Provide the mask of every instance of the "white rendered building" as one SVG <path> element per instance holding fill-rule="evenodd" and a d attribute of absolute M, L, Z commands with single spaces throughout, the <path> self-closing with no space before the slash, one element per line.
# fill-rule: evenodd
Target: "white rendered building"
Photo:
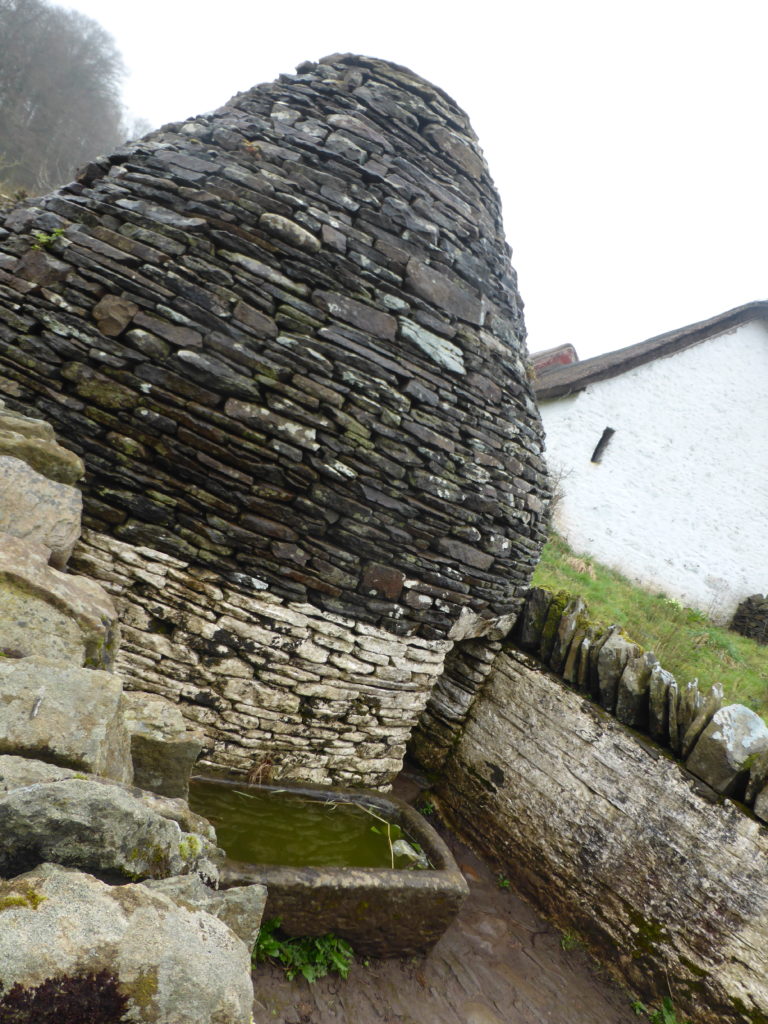
<path fill-rule="evenodd" d="M 537 395 L 546 432 L 548 463 L 563 495 L 554 513 L 554 526 L 577 552 L 589 554 L 646 587 L 656 589 L 723 622 L 746 595 L 768 592 L 768 302 L 757 302 L 636 345 L 570 365 L 555 365 L 538 371 Z"/>

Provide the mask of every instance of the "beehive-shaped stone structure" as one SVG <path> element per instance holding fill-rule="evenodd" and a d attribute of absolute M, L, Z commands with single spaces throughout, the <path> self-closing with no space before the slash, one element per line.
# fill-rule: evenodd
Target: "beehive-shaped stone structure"
<path fill-rule="evenodd" d="M 168 126 L 83 169 L 76 183 L 17 207 L 0 222 L 0 391 L 10 406 L 43 414 L 86 462 L 85 519 L 92 531 L 79 553 L 82 568 L 109 584 L 123 610 L 126 670 L 133 686 L 174 696 L 207 731 L 214 762 L 379 784 L 390 776 L 453 642 L 505 627 L 516 611 L 543 541 L 546 486 L 541 428 L 527 375 L 522 317 L 494 188 L 467 118 L 445 94 L 403 67 L 350 55 L 332 57 L 240 95 L 213 114 Z"/>

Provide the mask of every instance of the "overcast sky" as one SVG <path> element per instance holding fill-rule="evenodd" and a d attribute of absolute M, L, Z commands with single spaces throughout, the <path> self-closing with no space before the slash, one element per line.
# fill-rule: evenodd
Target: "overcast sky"
<path fill-rule="evenodd" d="M 570 341 L 584 359 L 768 296 L 766 277 L 766 193 L 768 186 L 766 109 L 768 0 L 525 0 L 509 3 L 468 0 L 454 7 L 449 0 L 354 0 L 208 0 L 70 0 L 61 4 L 94 17 L 114 36 L 129 71 L 123 96 L 130 112 L 155 126 L 216 108 L 236 92 L 294 70 L 297 63 L 335 52 L 355 52 L 400 62 L 444 89 L 469 113 L 502 198 L 505 226 L 525 305 L 531 352 Z"/>

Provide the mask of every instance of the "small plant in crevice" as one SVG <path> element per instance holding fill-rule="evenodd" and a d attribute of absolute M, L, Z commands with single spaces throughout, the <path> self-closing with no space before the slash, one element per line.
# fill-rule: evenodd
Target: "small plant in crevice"
<path fill-rule="evenodd" d="M 570 929 L 565 929 L 561 934 L 560 943 L 561 949 L 567 952 L 569 952 L 582 947 L 582 943 L 581 940 L 576 932 Z"/>
<path fill-rule="evenodd" d="M 282 937 L 278 934 L 281 922 L 281 918 L 272 918 L 262 924 L 252 955 L 254 965 L 264 962 L 270 962 L 281 966 L 288 980 L 301 976 L 311 983 L 332 972 L 337 973 L 346 980 L 354 958 L 354 952 L 349 942 L 331 933 L 320 936 Z"/>
<path fill-rule="evenodd" d="M 645 1016 L 651 1024 L 693 1024 L 688 1020 L 678 1020 L 671 997 L 664 997 L 662 1001 L 661 1007 L 655 1009 L 646 1007 L 641 1001 L 634 1001 L 631 1006 L 635 1013 L 639 1016 Z"/>
<path fill-rule="evenodd" d="M 511 886 L 510 880 L 503 874 L 499 873 L 497 876 L 497 885 L 499 889 L 504 890 L 509 890 Z"/>
<path fill-rule="evenodd" d="M 50 248 L 59 237 L 64 234 L 64 228 L 55 228 L 49 233 L 38 231 L 34 232 L 35 244 L 32 245 L 32 249 L 38 250 Z"/>

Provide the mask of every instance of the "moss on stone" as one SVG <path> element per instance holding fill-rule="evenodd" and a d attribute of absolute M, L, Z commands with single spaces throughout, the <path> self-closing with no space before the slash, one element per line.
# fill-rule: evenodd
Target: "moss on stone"
<path fill-rule="evenodd" d="M 29 885 L 24 885 L 17 891 L 6 896 L 0 896 L 0 911 L 10 909 L 24 907 L 35 910 L 47 897 L 39 893 Z"/>
<path fill-rule="evenodd" d="M 142 1012 L 142 1019 L 147 1020 L 154 1019 L 150 1015 L 154 1009 L 153 1005 L 157 995 L 159 986 L 158 979 L 158 968 L 154 966 L 139 971 L 138 975 L 133 982 L 125 986 L 129 993 L 132 1000 Z"/>
<path fill-rule="evenodd" d="M 655 956 L 659 954 L 659 945 L 670 943 L 670 934 L 661 923 L 645 917 L 638 911 L 630 909 L 629 914 L 630 919 L 636 930 L 634 938 L 634 947 L 631 954 L 634 960 L 644 956 Z"/>
<path fill-rule="evenodd" d="M 541 661 L 548 662 L 551 655 L 558 629 L 564 610 L 572 598 L 566 591 L 561 590 L 553 594 L 541 635 L 540 650 Z"/>
<path fill-rule="evenodd" d="M 179 855 L 186 863 L 201 854 L 203 847 L 202 839 L 194 835 L 190 834 L 183 837 L 179 844 Z"/>

